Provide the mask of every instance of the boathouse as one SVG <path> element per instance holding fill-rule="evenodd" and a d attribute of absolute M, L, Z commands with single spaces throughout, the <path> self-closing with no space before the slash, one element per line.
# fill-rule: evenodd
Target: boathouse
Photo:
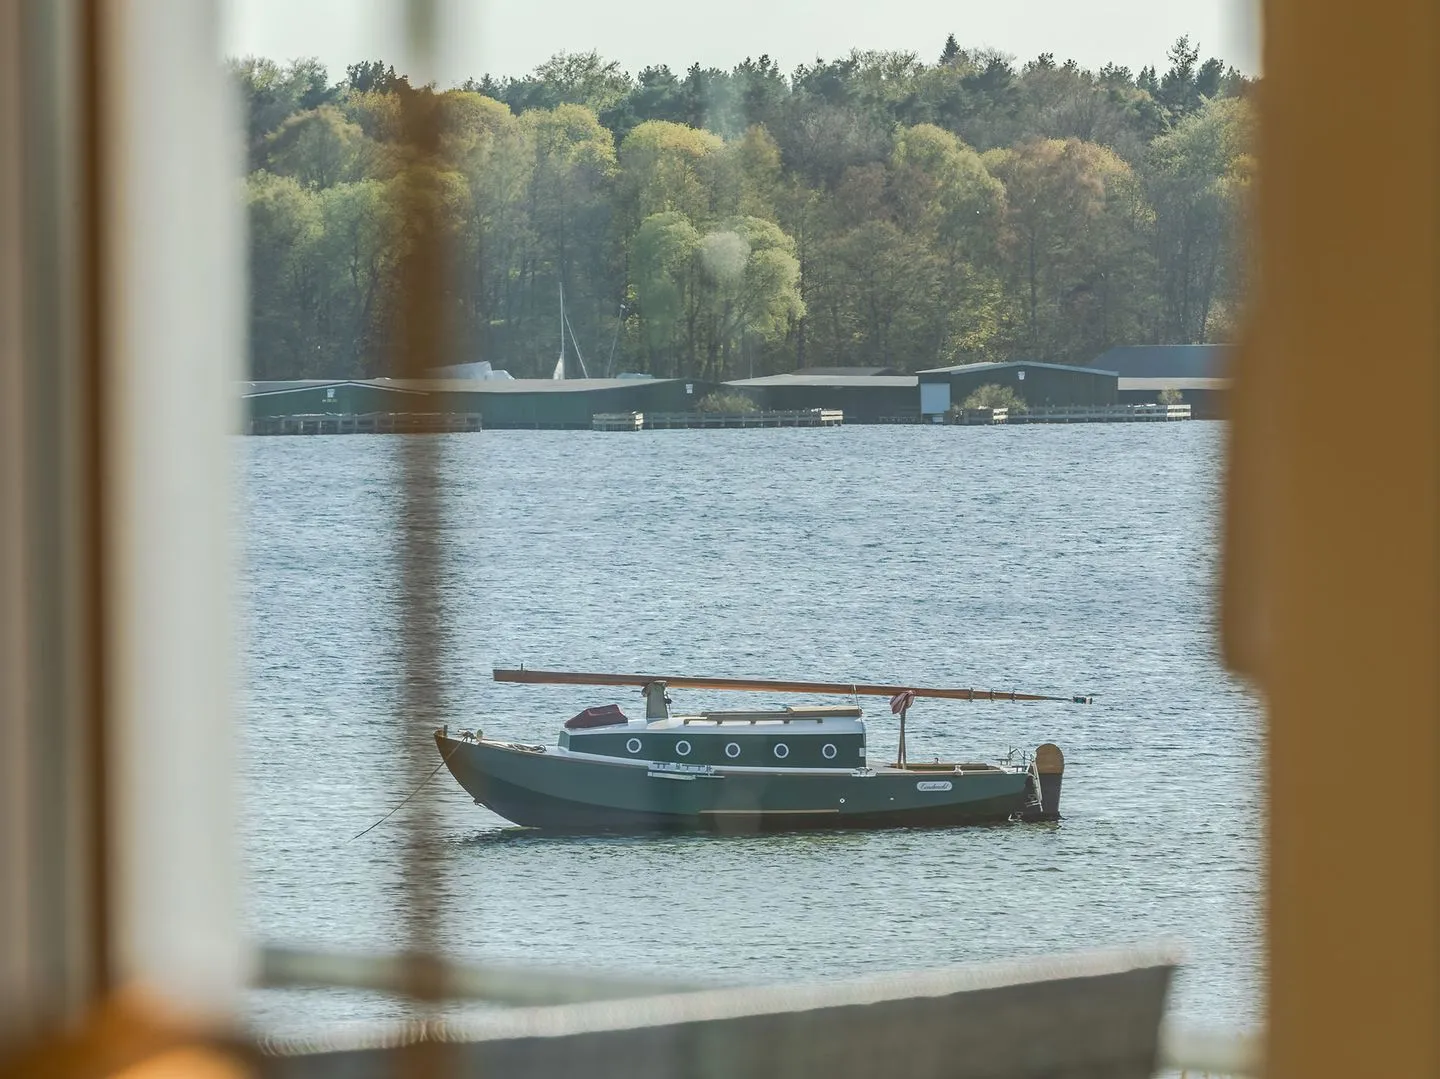
<path fill-rule="evenodd" d="M 398 383 L 430 393 L 450 411 L 480 414 L 486 429 L 591 429 L 595 414 L 632 413 L 674 413 L 694 411 L 698 402 L 717 387 L 715 383 L 694 379 L 631 378 L 603 379 L 428 380 L 423 383 Z"/>
<path fill-rule="evenodd" d="M 802 371 L 733 381 L 724 385 L 754 399 L 761 409 L 781 411 L 816 409 L 841 410 L 847 425 L 859 423 L 912 422 L 918 418 L 917 379 L 915 375 L 887 375 L 819 374 Z"/>
<path fill-rule="evenodd" d="M 1091 361 L 1091 366 L 1117 372 L 1119 400 L 1127 404 L 1155 403 L 1163 391 L 1172 390 L 1180 393 L 1184 402 L 1190 404 L 1195 418 L 1206 419 L 1223 418 L 1229 386 L 1228 367 L 1229 346 L 1216 344 L 1192 344 L 1188 345 L 1123 346 L 1110 349 Z"/>
<path fill-rule="evenodd" d="M 421 390 L 357 380 L 293 380 L 251 382 L 243 384 L 242 393 L 248 419 L 306 415 L 352 415 L 428 411 L 435 407 Z"/>
<path fill-rule="evenodd" d="M 1117 402 L 1118 375 L 1111 370 L 1027 361 L 969 364 L 919 371 L 919 411 L 925 419 L 942 416 L 953 406 L 960 406 L 970 394 L 983 386 L 992 384 L 1010 388 L 1031 407 L 1084 406 L 1110 405 Z"/>
<path fill-rule="evenodd" d="M 815 366 L 800 368 L 791 373 L 796 375 L 833 376 L 892 376 L 904 374 L 899 368 L 889 367 L 843 366 L 836 367 Z"/>
<path fill-rule="evenodd" d="M 650 412 L 663 413 L 690 412 L 717 384 L 693 379 L 620 378 L 616 379 L 446 379 L 400 380 L 382 378 L 367 380 L 306 380 L 244 383 L 242 391 L 249 423 L 273 418 L 303 416 L 352 416 L 412 413 L 477 417 L 484 428 L 590 429 L 596 413 Z"/>

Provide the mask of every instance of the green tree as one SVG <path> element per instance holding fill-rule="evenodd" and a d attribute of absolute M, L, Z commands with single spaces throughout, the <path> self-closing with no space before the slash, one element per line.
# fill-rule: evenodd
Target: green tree
<path fill-rule="evenodd" d="M 734 413 L 745 414 L 757 412 L 759 407 L 754 398 L 744 393 L 732 391 L 715 391 L 703 397 L 696 403 L 695 411 L 714 413 Z"/>
<path fill-rule="evenodd" d="M 828 349 L 843 364 L 907 367 L 914 365 L 910 346 L 939 298 L 941 264 L 923 238 L 906 233 L 890 220 L 872 218 L 834 236 L 827 242 L 826 278 L 818 288 L 816 300 L 829 308 Z"/>
<path fill-rule="evenodd" d="M 384 145 L 393 146 L 399 142 L 402 136 L 401 100 L 399 92 L 371 90 L 366 91 L 352 90 L 343 95 L 338 104 L 346 119 L 360 127 L 366 137 Z"/>
<path fill-rule="evenodd" d="M 1238 233 L 1254 164 L 1246 152 L 1252 140 L 1250 109 L 1243 99 L 1213 99 L 1152 144 L 1144 176 L 1149 199 L 1155 210 L 1154 255 L 1161 283 L 1155 335 L 1164 342 L 1202 342 L 1213 339 L 1210 331 L 1217 304 L 1232 310 L 1238 303 L 1245 279 L 1245 261 Z"/>
<path fill-rule="evenodd" d="M 249 338 L 252 378 L 279 379 L 320 375 L 323 361 L 315 311 L 322 270 L 314 257 L 314 243 L 321 230 L 319 210 L 314 195 L 293 179 L 259 171 L 251 174 L 246 184 L 250 276 L 249 299 Z"/>
<path fill-rule="evenodd" d="M 1159 99 L 1174 117 L 1182 116 L 1200 104 L 1196 80 L 1199 49 L 1192 44 L 1188 36 L 1182 36 L 1171 47 L 1167 54 L 1170 66 L 1161 79 L 1159 85 Z"/>
<path fill-rule="evenodd" d="M 344 84 L 345 89 L 361 94 L 372 93 L 388 94 L 398 92 L 402 87 L 409 89 L 408 79 L 397 75 L 393 65 L 387 65 L 382 60 L 356 62 L 347 66 Z"/>
<path fill-rule="evenodd" d="M 962 253 L 983 254 L 991 246 L 1004 210 L 1005 187 L 989 173 L 979 154 L 945 130 L 925 123 L 899 132 L 890 159 L 890 186 L 898 220 L 909 230 L 930 232 L 942 246 L 954 249 L 958 258 Z"/>
<path fill-rule="evenodd" d="M 548 372 L 557 343 L 553 335 L 561 288 L 575 333 L 584 341 L 599 341 L 610 326 L 604 317 L 618 308 L 621 273 L 614 256 L 612 223 L 617 160 L 612 136 L 588 107 L 564 103 L 551 110 L 531 110 L 519 116 L 518 125 L 533 149 L 533 169 L 529 179 L 526 213 L 530 243 L 521 271 L 526 278 L 519 328 L 511 349 L 525 371 Z"/>
<path fill-rule="evenodd" d="M 963 410 L 994 409 L 1007 409 L 1011 411 L 1022 413 L 1028 410 L 1027 404 L 1022 396 L 1012 386 L 991 383 L 980 386 L 970 393 L 959 407 Z"/>
<path fill-rule="evenodd" d="M 711 193 L 704 166 L 707 158 L 721 151 L 724 145 L 719 137 L 709 132 L 663 121 L 647 121 L 631 131 L 620 148 L 619 157 L 622 173 L 621 197 L 625 201 L 627 217 L 637 221 L 657 213 L 677 211 L 693 220 L 704 219 L 711 211 Z"/>
<path fill-rule="evenodd" d="M 565 104 L 580 105 L 598 113 L 618 103 L 632 88 L 632 81 L 616 61 L 606 61 L 592 50 L 584 53 L 558 53 L 535 69 L 534 79 L 546 87 L 551 98 L 550 107 Z"/>
<path fill-rule="evenodd" d="M 607 109 L 603 120 L 620 142 L 635 127 L 649 119 L 683 123 L 686 112 L 684 97 L 680 81 L 667 65 L 657 65 L 642 69 L 630 93 Z"/>
<path fill-rule="evenodd" d="M 446 94 L 444 153 L 464 179 L 469 202 L 461 242 L 459 275 L 463 280 L 463 352 L 466 357 L 496 358 L 525 355 L 527 267 L 532 266 L 537 242 L 530 217 L 532 186 L 536 168 L 536 145 L 529 127 L 523 128 L 504 103 L 470 91 Z"/>
<path fill-rule="evenodd" d="M 784 170 L 779 147 L 764 127 L 755 124 L 743 136 L 726 144 L 719 150 L 705 156 L 700 163 L 701 178 L 711 193 L 711 204 L 717 216 L 748 216 L 774 218 Z"/>
<path fill-rule="evenodd" d="M 321 331 L 315 353 L 323 374 L 329 377 L 368 377 L 382 373 L 387 313 L 383 304 L 391 294 L 399 251 L 398 219 L 392 208 L 392 195 L 385 184 L 373 179 L 331 187 L 318 195 L 317 206 L 320 227 L 311 240 L 312 259 L 323 269 L 314 299 L 315 315 Z"/>
<path fill-rule="evenodd" d="M 304 185 L 313 189 L 327 188 L 355 176 L 364 160 L 367 139 L 359 126 L 347 121 L 341 111 L 331 104 L 316 109 L 298 113 L 288 118 L 266 139 L 265 162 L 270 171 L 295 178 Z"/>
<path fill-rule="evenodd" d="M 1142 252 L 1147 218 L 1132 171 L 1113 151 L 1077 140 L 1032 139 L 988 157 L 991 167 L 1006 186 L 1011 300 L 1017 312 L 1012 350 L 1070 361 L 1085 359 L 1113 340 L 1126 311 L 1139 299 L 1124 288 L 1135 283 L 1134 267 Z"/>
<path fill-rule="evenodd" d="M 315 109 L 332 101 L 337 91 L 328 86 L 326 67 L 314 58 L 296 60 L 284 66 L 267 59 L 248 57 L 229 62 L 230 73 L 239 89 L 246 116 L 247 149 L 251 169 L 261 167 L 265 138 L 295 112 Z"/>
<path fill-rule="evenodd" d="M 732 70 L 730 79 L 739 109 L 739 119 L 745 126 L 762 125 L 772 129 L 778 121 L 789 94 L 789 87 L 776 62 L 768 54 L 763 54 L 756 60 L 748 57 Z"/>
<path fill-rule="evenodd" d="M 694 373 L 696 340 L 699 314 L 696 298 L 697 272 L 696 255 L 700 247 L 700 233 L 683 213 L 671 210 L 651 215 L 643 221 L 632 242 L 631 271 L 639 312 L 645 328 L 644 338 L 648 356 L 647 369 L 658 374 L 678 375 Z"/>
<path fill-rule="evenodd" d="M 593 50 L 580 53 L 559 52 L 541 64 L 529 75 L 516 79 L 508 79 L 495 87 L 498 97 L 519 114 L 535 109 L 553 110 L 562 105 L 578 105 L 597 113 L 613 108 L 621 103 L 633 89 L 634 83 L 615 61 L 607 61 Z"/>
<path fill-rule="evenodd" d="M 473 77 L 451 92 L 418 86 L 380 60 L 351 65 L 334 86 L 318 62 L 232 61 L 247 113 L 254 371 L 268 376 L 376 373 L 394 340 L 396 273 L 412 242 L 395 207 L 422 198 L 453 262 L 435 317 L 451 319 L 463 359 L 489 359 L 521 375 L 547 374 L 553 364 L 561 287 L 570 326 L 596 367 L 722 377 L 822 363 L 922 367 L 1023 355 L 1052 360 L 1088 360 L 1110 344 L 1225 340 L 1234 331 L 1249 276 L 1243 233 L 1253 172 L 1250 92 L 1255 83 L 1181 38 L 1157 71 L 1108 64 L 1093 71 L 1047 52 L 1022 66 L 995 50 L 967 49 L 951 35 L 935 64 L 903 50 L 860 50 L 783 72 L 768 54 L 724 68 L 648 66 L 635 78 L 596 53 L 559 54 L 521 78 Z M 439 157 L 418 168 L 405 118 L 439 126 Z"/>
<path fill-rule="evenodd" d="M 934 291 L 910 321 L 912 332 L 902 347 L 914 366 L 939 366 L 963 361 L 967 355 L 987 352 L 998 330 L 994 299 L 998 283 L 995 278 L 1000 228 L 1005 212 L 1005 190 L 1000 181 L 990 174 L 979 154 L 950 133 L 933 125 L 923 124 L 898 132 L 890 164 L 888 190 L 897 224 L 918 244 L 924 244 L 931 273 L 927 279 Z"/>
<path fill-rule="evenodd" d="M 752 374 L 755 355 L 764 344 L 779 339 L 804 310 L 799 288 L 799 266 L 793 240 L 772 222 L 750 216 L 726 221 L 725 226 L 702 237 L 697 251 L 705 293 L 707 321 L 706 362 L 698 374 L 706 377 L 727 378 Z"/>

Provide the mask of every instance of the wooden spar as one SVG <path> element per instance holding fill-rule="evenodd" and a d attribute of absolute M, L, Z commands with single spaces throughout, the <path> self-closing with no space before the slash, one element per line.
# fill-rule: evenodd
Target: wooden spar
<path fill-rule="evenodd" d="M 1056 701 L 1070 703 L 1091 703 L 1092 698 L 1084 696 L 1058 696 L 965 688 L 927 688 L 896 684 L 891 685 L 760 679 L 673 676 L 658 674 L 646 675 L 528 670 L 523 668 L 518 670 L 494 669 L 493 676 L 495 681 L 535 684 L 626 686 L 644 687 L 657 681 L 674 688 L 720 690 L 766 691 L 828 695 L 892 696 L 907 691 L 918 697 L 963 700 L 1028 701 Z"/>

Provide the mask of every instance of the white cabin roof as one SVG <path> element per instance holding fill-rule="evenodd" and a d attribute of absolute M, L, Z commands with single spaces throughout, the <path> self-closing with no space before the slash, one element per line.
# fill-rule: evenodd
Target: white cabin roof
<path fill-rule="evenodd" d="M 692 731 L 707 729 L 736 734 L 755 732 L 775 733 L 782 730 L 793 735 L 820 734 L 863 734 L 865 729 L 861 709 L 853 706 L 790 708 L 774 711 L 709 711 L 686 715 L 675 714 L 665 719 L 651 721 L 647 726 L 650 730 L 684 729 Z"/>

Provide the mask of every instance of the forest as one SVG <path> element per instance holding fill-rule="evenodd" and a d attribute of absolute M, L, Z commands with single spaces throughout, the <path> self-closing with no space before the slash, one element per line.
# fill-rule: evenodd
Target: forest
<path fill-rule="evenodd" d="M 557 55 L 524 77 L 470 79 L 457 88 L 418 87 L 380 60 L 352 64 L 338 82 L 315 60 L 235 59 L 230 65 L 245 107 L 250 273 L 251 378 L 370 377 L 391 373 L 397 274 L 409 242 L 396 198 L 408 170 L 403 118 L 424 109 L 440 140 L 425 187 L 449 263 L 440 309 L 455 363 L 484 360 L 519 377 L 549 377 L 560 349 L 560 298 L 590 377 L 635 373 L 726 380 L 814 367 L 924 368 L 1000 359 L 1084 363 L 1112 344 L 1223 342 L 1232 336 L 1247 281 L 1244 217 L 1254 170 L 1251 154 L 1254 82 L 1181 37 L 1159 67 L 1086 69 L 1047 53 L 1022 64 L 998 52 L 962 48 L 951 35 L 931 62 L 909 52 L 860 52 L 783 71 L 766 55 L 729 69 L 648 67 L 633 76 L 595 53 Z"/>

